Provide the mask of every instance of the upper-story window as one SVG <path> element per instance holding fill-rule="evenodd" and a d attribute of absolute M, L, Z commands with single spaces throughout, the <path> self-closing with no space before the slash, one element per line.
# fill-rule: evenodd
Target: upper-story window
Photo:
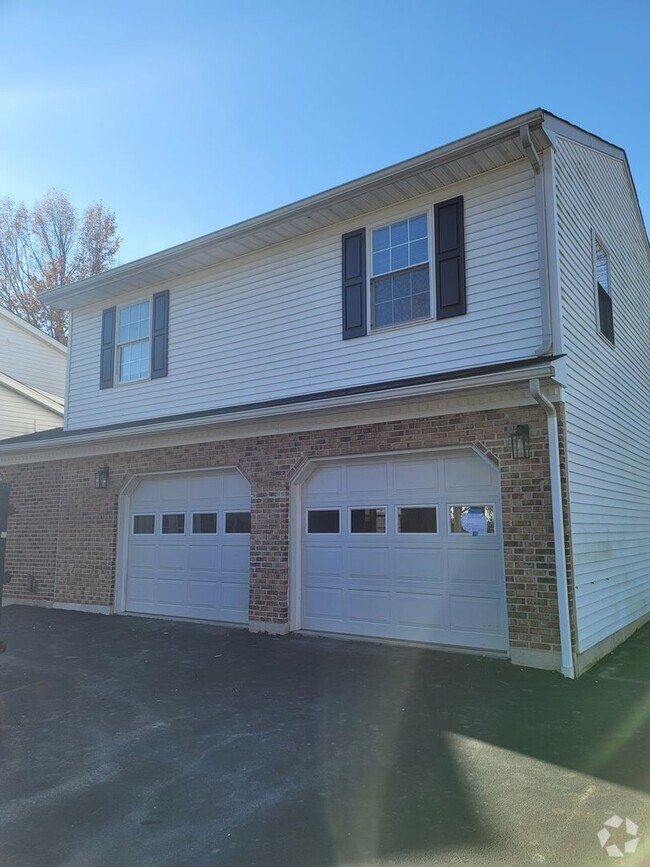
<path fill-rule="evenodd" d="M 119 307 L 113 306 L 103 310 L 101 316 L 100 376 L 99 389 L 107 389 L 119 384 L 166 377 L 168 372 L 168 336 L 169 290 L 161 290 L 149 298 Z"/>
<path fill-rule="evenodd" d="M 119 313 L 117 341 L 118 356 L 117 360 L 118 382 L 127 382 L 147 378 L 150 371 L 150 302 L 147 300 L 120 308 Z"/>
<path fill-rule="evenodd" d="M 429 255 L 429 222 L 427 212 L 419 215 L 377 228 L 372 231 L 371 284 L 371 307 L 372 313 L 371 328 L 376 329 L 430 317 L 431 313 L 431 297 Z"/>
<path fill-rule="evenodd" d="M 601 334 L 612 343 L 614 343 L 614 331 L 612 299 L 610 289 L 609 256 L 604 246 L 598 237 L 594 235 L 594 266 L 597 296 L 598 318 L 598 326 Z"/>

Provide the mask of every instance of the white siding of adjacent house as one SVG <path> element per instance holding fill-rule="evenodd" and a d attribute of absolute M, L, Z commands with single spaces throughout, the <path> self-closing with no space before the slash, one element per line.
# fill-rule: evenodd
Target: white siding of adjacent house
<path fill-rule="evenodd" d="M 0 385 L 0 439 L 28 434 L 62 426 L 62 416 L 7 388 Z"/>
<path fill-rule="evenodd" d="M 542 340 L 534 175 L 527 160 L 463 183 L 448 187 L 437 196 L 438 202 L 461 193 L 465 196 L 468 314 L 454 319 L 416 323 L 345 342 L 341 338 L 341 233 L 360 227 L 398 219 L 405 213 L 415 214 L 433 204 L 432 196 L 410 200 L 402 207 L 393 206 L 366 218 L 288 242 L 157 288 L 170 288 L 169 377 L 99 391 L 101 310 L 98 306 L 75 311 L 67 427 L 73 429 L 131 420 L 241 404 L 531 357 Z M 124 301 L 139 299 L 136 293 Z"/>
<path fill-rule="evenodd" d="M 578 649 L 582 652 L 650 611 L 650 453 L 646 440 L 650 424 L 650 273 L 644 236 L 623 161 L 560 137 L 556 154 L 559 245 L 565 351 L 568 355 L 568 382 L 566 394 L 568 465 Z M 595 230 L 610 251 L 610 280 L 614 313 L 615 345 L 614 349 L 597 332 L 591 232 Z"/>
<path fill-rule="evenodd" d="M 29 326 L 25 327 L 19 322 L 15 322 L 5 315 L 0 315 L 0 372 L 8 375 L 26 385 L 63 397 L 65 393 L 66 367 L 66 353 L 64 348 L 57 345 L 52 341 L 41 336 Z"/>

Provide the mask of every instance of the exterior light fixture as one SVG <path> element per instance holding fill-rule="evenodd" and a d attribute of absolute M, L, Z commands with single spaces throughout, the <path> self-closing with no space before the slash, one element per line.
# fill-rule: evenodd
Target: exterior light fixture
<path fill-rule="evenodd" d="M 106 489 L 108 486 L 109 470 L 109 466 L 103 466 L 98 469 L 95 473 L 95 489 Z"/>
<path fill-rule="evenodd" d="M 530 438 L 528 425 L 517 425 L 514 432 L 511 434 L 512 452 L 512 457 L 516 459 L 530 458 Z"/>

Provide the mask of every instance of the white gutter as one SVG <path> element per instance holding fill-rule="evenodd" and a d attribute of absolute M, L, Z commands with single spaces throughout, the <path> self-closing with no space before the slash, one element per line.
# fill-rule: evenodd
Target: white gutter
<path fill-rule="evenodd" d="M 551 485 L 552 513 L 558 606 L 561 652 L 561 673 L 568 678 L 575 678 L 572 647 L 567 570 L 565 547 L 559 443 L 558 420 L 554 405 L 541 391 L 539 378 L 534 378 L 529 381 L 529 392 L 547 414 Z"/>
<path fill-rule="evenodd" d="M 519 382 L 527 382 L 531 375 L 542 377 L 556 377 L 553 362 L 540 360 L 539 364 L 496 373 L 477 375 L 472 377 L 449 379 L 436 382 L 328 398 L 241 410 L 235 410 L 217 415 L 204 415 L 189 419 L 171 419 L 167 421 L 143 422 L 131 427 L 124 427 L 101 431 L 90 431 L 48 439 L 44 438 L 28 442 L 0 443 L 0 465 L 4 456 L 82 444 L 133 438 L 139 436 L 211 426 L 228 423 L 310 412 L 323 409 L 342 408 L 384 401 L 433 395 Z"/>
<path fill-rule="evenodd" d="M 536 356 L 542 356 L 551 352 L 553 348 L 553 335 L 551 315 L 551 303 L 549 283 L 549 272 L 548 245 L 546 213 L 546 190 L 544 166 L 531 140 L 529 124 L 523 124 L 519 130 L 520 142 L 527 156 L 535 174 L 536 197 L 536 219 L 537 225 L 540 297 L 542 324 L 542 343 L 535 351 Z"/>

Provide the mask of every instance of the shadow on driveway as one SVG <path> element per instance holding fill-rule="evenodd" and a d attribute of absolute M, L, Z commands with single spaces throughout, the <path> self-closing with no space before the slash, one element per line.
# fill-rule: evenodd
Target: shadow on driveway
<path fill-rule="evenodd" d="M 35 865 L 265 865 L 452 865 L 593 864 L 609 862 L 595 837 L 604 820 L 616 812 L 637 821 L 642 842 L 625 864 L 650 863 L 649 815 L 650 628 L 645 629 L 576 683 L 551 673 L 516 668 L 508 662 L 411 648 L 294 636 L 278 638 L 212 626 L 130 617 L 109 617 L 15 606 L 3 609 L 3 634 L 10 648 L 0 659 L 0 865 Z"/>

